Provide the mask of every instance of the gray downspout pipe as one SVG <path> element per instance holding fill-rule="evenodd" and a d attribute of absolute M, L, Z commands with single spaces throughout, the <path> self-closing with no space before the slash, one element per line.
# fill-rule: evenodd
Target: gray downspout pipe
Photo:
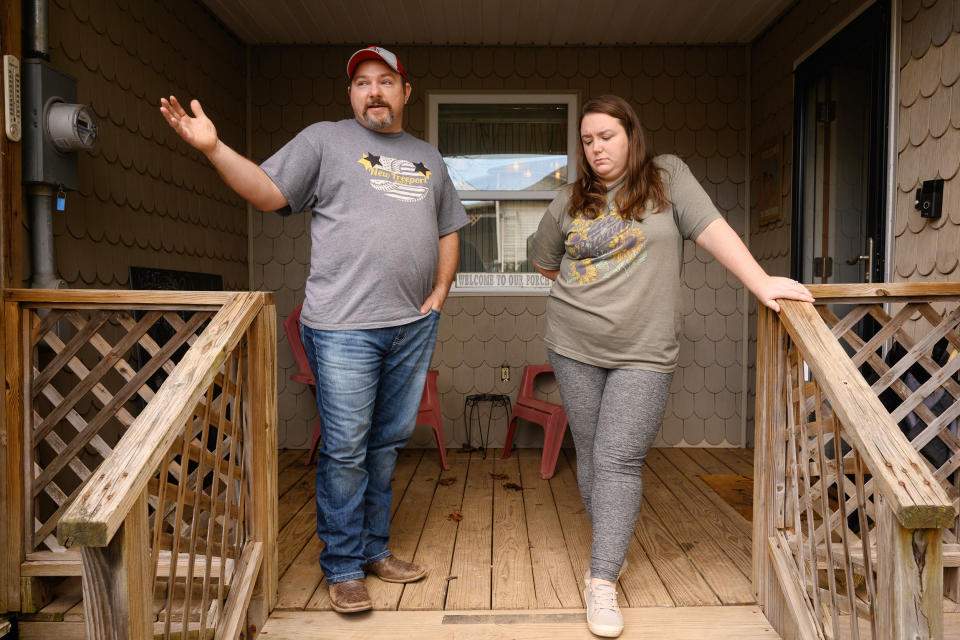
<path fill-rule="evenodd" d="M 48 0 L 31 0 L 25 3 L 26 16 L 25 25 L 26 37 L 24 53 L 26 57 L 38 57 L 49 61 L 49 34 L 48 11 Z"/>
<path fill-rule="evenodd" d="M 66 284 L 58 277 L 55 264 L 53 224 L 54 200 L 54 191 L 51 185 L 35 184 L 27 186 L 27 204 L 30 219 L 32 276 L 31 281 L 31 288 L 50 289 L 60 288 Z M 26 5 L 27 18 L 26 25 L 26 57 L 36 57 L 49 60 L 49 43 L 48 0 L 30 0 Z"/>
<path fill-rule="evenodd" d="M 65 284 L 57 275 L 54 256 L 53 214 L 54 206 L 54 192 L 53 187 L 49 185 L 37 184 L 28 186 L 28 204 L 31 216 L 31 242 L 32 272 L 31 287 L 41 289 L 59 289 Z"/>

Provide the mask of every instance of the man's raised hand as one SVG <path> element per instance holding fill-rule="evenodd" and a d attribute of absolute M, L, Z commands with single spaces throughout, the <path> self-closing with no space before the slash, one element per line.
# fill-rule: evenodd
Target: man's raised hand
<path fill-rule="evenodd" d="M 160 111 L 171 127 L 189 144 L 205 154 L 213 152 L 217 145 L 218 139 L 216 129 L 212 122 L 205 114 L 198 100 L 194 99 L 189 103 L 194 116 L 189 115 L 175 97 L 171 95 L 169 99 L 161 98 Z"/>

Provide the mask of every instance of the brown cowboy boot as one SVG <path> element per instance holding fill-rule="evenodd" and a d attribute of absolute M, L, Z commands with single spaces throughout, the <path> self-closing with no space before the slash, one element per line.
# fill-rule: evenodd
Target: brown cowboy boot
<path fill-rule="evenodd" d="M 408 583 L 416 581 L 422 578 L 426 575 L 426 570 L 422 567 L 418 565 L 400 560 L 391 555 L 380 560 L 364 566 L 365 571 L 373 573 L 383 581 L 397 583 Z"/>
<path fill-rule="evenodd" d="M 364 579 L 354 579 L 342 582 L 329 584 L 329 593 L 332 607 L 335 611 L 343 613 L 357 612 L 372 609 L 372 602 L 365 587 Z"/>

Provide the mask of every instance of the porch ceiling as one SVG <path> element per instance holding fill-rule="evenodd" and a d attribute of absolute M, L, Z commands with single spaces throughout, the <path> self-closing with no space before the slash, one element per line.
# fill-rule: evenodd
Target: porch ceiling
<path fill-rule="evenodd" d="M 201 0 L 204 4 L 246 44 L 343 44 L 356 43 L 442 45 L 533 45 L 538 46 L 749 43 L 777 18 L 794 0 L 617 0 L 406 0 L 390 2 L 379 0 Z"/>

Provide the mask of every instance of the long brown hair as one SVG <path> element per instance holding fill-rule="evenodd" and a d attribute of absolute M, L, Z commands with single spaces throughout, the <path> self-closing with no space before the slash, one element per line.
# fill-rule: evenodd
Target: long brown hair
<path fill-rule="evenodd" d="M 617 119 L 626 131 L 628 138 L 628 154 L 625 179 L 616 196 L 615 204 L 620 216 L 626 219 L 640 220 L 644 218 L 648 204 L 654 214 L 668 208 L 669 203 L 663 181 L 647 147 L 643 130 L 635 110 L 623 99 L 614 95 L 603 95 L 587 101 L 583 107 L 579 124 L 581 125 L 585 115 L 592 113 L 604 113 Z M 573 186 L 568 211 L 572 218 L 579 217 L 596 218 L 607 209 L 606 200 L 606 187 L 590 167 L 581 141 L 578 154 L 578 176 Z"/>

